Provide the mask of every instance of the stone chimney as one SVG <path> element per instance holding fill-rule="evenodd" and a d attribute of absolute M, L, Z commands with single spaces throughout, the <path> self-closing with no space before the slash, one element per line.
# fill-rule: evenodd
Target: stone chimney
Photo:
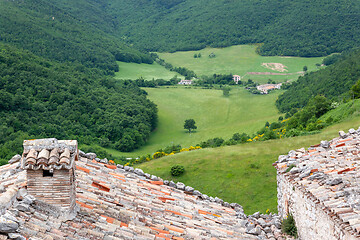
<path fill-rule="evenodd" d="M 64 211 L 73 211 L 75 207 L 75 199 L 76 195 L 75 182 L 75 161 L 78 160 L 78 145 L 76 140 L 58 140 L 54 138 L 49 138 L 47 139 L 25 140 L 23 144 L 24 150 L 21 161 L 21 167 L 27 172 L 27 187 L 28 193 L 32 195 L 37 199 L 49 204 L 57 207 Z"/>

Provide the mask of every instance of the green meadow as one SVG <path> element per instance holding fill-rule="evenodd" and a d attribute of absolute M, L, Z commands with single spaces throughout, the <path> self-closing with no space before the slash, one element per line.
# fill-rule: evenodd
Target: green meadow
<path fill-rule="evenodd" d="M 216 196 L 228 202 L 237 202 L 243 206 L 246 214 L 251 214 L 257 211 L 265 212 L 268 208 L 271 212 L 277 212 L 277 207 L 276 170 L 271 164 L 277 160 L 279 155 L 284 154 L 291 150 L 316 144 L 325 139 L 329 140 L 338 136 L 338 131 L 342 130 L 346 131 L 350 128 L 358 129 L 360 118 L 359 114 L 351 116 L 348 120 L 324 129 L 320 134 L 258 142 L 254 142 L 232 146 L 228 146 L 217 148 L 204 149 L 188 152 L 184 152 L 154 160 L 137 166 L 147 172 L 175 182 L 180 181 L 210 196 Z M 177 164 L 185 166 L 185 171 L 184 175 L 175 178 L 170 175 L 170 167 Z"/>
<path fill-rule="evenodd" d="M 247 75 L 246 72 L 271 72 L 278 73 L 279 71 L 272 70 L 262 66 L 262 63 L 280 63 L 286 66 L 284 73 L 296 73 L 303 70 L 304 65 L 308 67 L 308 71 L 318 70 L 317 63 L 321 64 L 323 58 L 302 58 L 298 57 L 266 56 L 261 56 L 256 53 L 256 45 L 238 45 L 225 48 L 207 48 L 197 51 L 187 51 L 171 53 L 157 53 L 161 58 L 175 66 L 185 67 L 195 72 L 198 76 L 215 74 L 236 74 L 242 76 L 246 79 L 252 79 L 261 82 L 266 82 L 269 78 L 276 81 L 281 81 L 293 79 L 297 79 L 298 74 L 286 76 L 266 75 Z M 194 54 L 198 54 L 201 53 L 202 58 L 194 58 Z M 216 54 L 216 58 L 211 58 L 207 57 L 212 53 Z"/>
<path fill-rule="evenodd" d="M 218 137 L 229 138 L 236 132 L 245 132 L 249 134 L 255 133 L 258 130 L 268 121 L 270 122 L 278 119 L 279 115 L 274 103 L 281 91 L 277 91 L 267 95 L 253 95 L 241 87 L 234 87 L 231 91 L 229 97 L 224 97 L 222 90 L 178 87 L 176 88 L 144 88 L 148 93 L 148 98 L 158 106 L 158 114 L 159 118 L 158 127 L 151 135 L 145 146 L 130 153 L 126 153 L 127 156 L 139 156 L 150 153 L 154 153 L 157 149 L 165 147 L 172 144 L 180 144 L 184 147 L 195 145 L 210 138 Z M 189 134 L 183 127 L 185 119 L 194 119 L 198 128 L 195 132 Z M 111 153 L 116 154 L 116 152 Z"/>
<path fill-rule="evenodd" d="M 117 62 L 119 66 L 119 72 L 116 73 L 115 78 L 118 79 L 129 79 L 133 80 L 137 79 L 141 77 L 145 79 L 146 80 L 159 79 L 163 79 L 168 80 L 172 78 L 176 75 L 180 78 L 184 79 L 184 77 L 175 72 L 170 71 L 168 70 L 164 67 L 154 62 L 153 64 L 145 64 L 118 62 Z"/>

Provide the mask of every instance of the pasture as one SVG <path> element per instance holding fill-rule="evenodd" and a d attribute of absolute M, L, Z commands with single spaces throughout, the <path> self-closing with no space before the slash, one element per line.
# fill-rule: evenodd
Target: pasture
<path fill-rule="evenodd" d="M 151 135 L 146 145 L 135 151 L 125 155 L 130 156 L 139 156 L 150 153 L 154 153 L 157 149 L 165 147 L 172 144 L 180 144 L 184 147 L 195 145 L 210 138 L 219 137 L 226 139 L 230 138 L 236 132 L 252 134 L 259 130 L 268 121 L 270 122 L 278 119 L 279 115 L 274 103 L 281 91 L 275 91 L 268 95 L 253 95 L 241 87 L 234 86 L 232 89 L 229 97 L 224 97 L 221 90 L 179 87 L 173 88 L 144 88 L 148 93 L 148 98 L 158 106 L 158 114 L 159 118 L 158 127 Z M 189 134 L 183 127 L 185 119 L 194 119 L 198 128 L 194 133 Z"/>
<path fill-rule="evenodd" d="M 142 64 L 133 63 L 117 62 L 119 66 L 119 72 L 116 73 L 115 78 L 116 79 L 129 79 L 133 80 L 137 79 L 141 77 L 145 79 L 145 80 L 160 79 L 168 80 L 174 77 L 175 75 L 182 79 L 184 79 L 184 77 L 177 73 L 168 70 L 164 67 L 154 62 L 153 64 L 146 64 L 142 63 Z"/>
<path fill-rule="evenodd" d="M 345 121 L 334 125 L 325 129 L 319 134 L 260 142 L 256 142 L 210 149 L 203 149 L 195 151 L 181 153 L 151 161 L 137 166 L 147 172 L 161 177 L 165 179 L 182 182 L 210 196 L 222 198 L 224 201 L 233 202 L 237 202 L 243 206 L 246 214 L 251 214 L 257 211 L 265 213 L 268 208 L 271 212 L 277 212 L 277 206 L 276 171 L 272 165 L 277 159 L 279 155 L 284 154 L 291 150 L 309 146 L 318 143 L 322 140 L 329 140 L 338 136 L 338 131 L 342 130 L 346 131 L 350 128 L 358 129 L 360 117 L 358 114 Z M 185 166 L 185 174 L 179 177 L 172 177 L 170 174 L 170 168 L 177 164 Z"/>
<path fill-rule="evenodd" d="M 286 76 L 270 75 L 247 75 L 246 72 L 267 72 L 280 73 L 279 71 L 273 70 L 263 65 L 263 63 L 280 63 L 286 66 L 284 73 L 296 73 L 302 71 L 304 66 L 308 66 L 308 71 L 313 71 L 319 69 L 315 64 L 322 63 L 322 57 L 316 58 L 285 57 L 283 56 L 261 56 L 256 53 L 256 45 L 238 45 L 225 48 L 207 48 L 197 51 L 190 51 L 170 53 L 157 53 L 159 57 L 170 63 L 174 66 L 187 68 L 194 71 L 199 76 L 217 74 L 236 74 L 244 77 L 246 80 L 250 78 L 260 83 L 266 82 L 269 78 L 277 82 L 296 79 L 300 74 Z M 201 58 L 194 58 L 194 54 L 198 54 L 201 53 Z M 214 53 L 216 57 L 212 58 L 207 57 L 212 53 Z"/>

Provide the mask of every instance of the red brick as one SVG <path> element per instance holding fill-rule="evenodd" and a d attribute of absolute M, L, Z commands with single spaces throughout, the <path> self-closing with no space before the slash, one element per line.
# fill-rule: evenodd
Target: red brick
<path fill-rule="evenodd" d="M 340 147 L 345 146 L 345 143 L 341 143 L 341 144 L 336 145 L 336 148 Z"/>
<path fill-rule="evenodd" d="M 159 185 L 163 185 L 163 181 L 150 181 L 151 184 Z"/>
<path fill-rule="evenodd" d="M 78 166 L 76 166 L 76 169 L 81 170 L 87 173 L 90 173 L 90 170 L 86 168 Z"/>
<path fill-rule="evenodd" d="M 356 167 L 352 168 L 347 168 L 343 170 L 339 171 L 338 170 L 338 174 L 341 174 L 345 172 L 352 171 L 356 169 Z"/>
<path fill-rule="evenodd" d="M 167 200 L 174 201 L 176 200 L 172 198 L 162 197 L 158 197 L 158 200 L 159 198 L 162 202 L 166 203 Z"/>
<path fill-rule="evenodd" d="M 113 165 L 105 164 L 106 167 L 110 169 L 117 169 L 116 165 Z"/>
<path fill-rule="evenodd" d="M 206 211 L 200 210 L 198 210 L 199 214 L 210 215 L 212 215 L 212 213 Z"/>
<path fill-rule="evenodd" d="M 123 222 L 121 222 L 120 226 L 123 227 L 128 227 L 128 224 L 127 224 Z"/>
<path fill-rule="evenodd" d="M 92 184 L 93 187 L 97 187 L 98 189 L 103 191 L 110 192 L 110 188 L 107 186 L 94 181 Z"/>
<path fill-rule="evenodd" d="M 100 216 L 105 217 L 107 222 L 112 224 L 113 223 L 115 219 L 114 218 L 103 215 Z"/>
<path fill-rule="evenodd" d="M 82 207 L 90 209 L 93 209 L 93 207 L 84 203 L 77 201 L 75 202 L 77 203 Z"/>
<path fill-rule="evenodd" d="M 165 225 L 166 228 L 172 231 L 179 232 L 180 233 L 184 233 L 184 229 L 178 228 L 173 226 L 167 225 Z"/>

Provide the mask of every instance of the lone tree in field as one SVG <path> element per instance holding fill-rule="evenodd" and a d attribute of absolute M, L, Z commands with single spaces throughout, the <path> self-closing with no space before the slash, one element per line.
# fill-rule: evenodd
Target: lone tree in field
<path fill-rule="evenodd" d="M 190 134 L 191 132 L 191 130 L 196 129 L 197 129 L 197 126 L 195 126 L 195 120 L 193 119 L 187 119 L 186 121 L 185 119 L 184 128 L 185 130 L 186 128 L 189 132 Z"/>

